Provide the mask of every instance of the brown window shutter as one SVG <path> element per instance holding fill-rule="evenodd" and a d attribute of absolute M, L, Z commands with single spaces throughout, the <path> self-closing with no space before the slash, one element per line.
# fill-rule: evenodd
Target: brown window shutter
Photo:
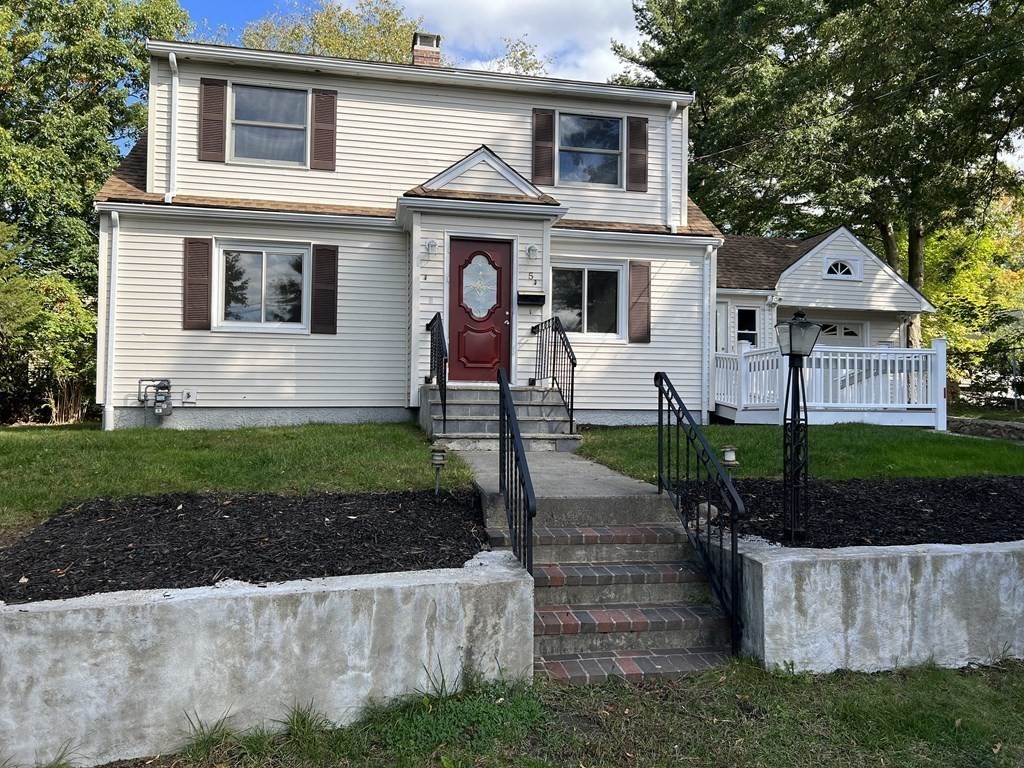
<path fill-rule="evenodd" d="M 628 334 L 630 343 L 651 343 L 651 322 L 650 299 L 651 294 L 650 279 L 650 262 L 629 261 L 629 291 Z"/>
<path fill-rule="evenodd" d="M 532 180 L 534 184 L 554 186 L 555 138 L 555 110 L 539 109 L 533 109 L 533 157 Z"/>
<path fill-rule="evenodd" d="M 336 91 L 313 89 L 312 132 L 310 147 L 310 169 L 334 171 L 336 167 L 336 125 L 337 95 Z"/>
<path fill-rule="evenodd" d="M 338 246 L 313 245 L 312 270 L 311 332 L 315 334 L 337 334 L 337 290 Z"/>
<path fill-rule="evenodd" d="M 211 287 L 213 242 L 209 239 L 193 238 L 185 238 L 184 244 L 183 330 L 209 330 L 211 326 Z"/>
<path fill-rule="evenodd" d="M 227 80 L 200 79 L 200 88 L 199 161 L 225 162 L 226 133 L 227 119 Z"/>
<path fill-rule="evenodd" d="M 648 192 L 648 118 L 634 117 L 627 117 L 627 172 L 626 187 L 627 191 Z"/>

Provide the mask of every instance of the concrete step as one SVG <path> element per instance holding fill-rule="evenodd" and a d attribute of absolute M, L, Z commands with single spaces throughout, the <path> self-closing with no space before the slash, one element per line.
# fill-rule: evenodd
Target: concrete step
<path fill-rule="evenodd" d="M 535 602 L 536 606 L 606 603 L 659 603 L 682 602 L 690 604 L 706 603 L 712 600 L 707 574 L 693 561 L 673 562 L 635 561 L 631 562 L 534 564 Z"/>
<path fill-rule="evenodd" d="M 579 527 L 560 528 L 535 526 L 533 530 L 533 555 L 535 563 L 580 563 L 638 561 L 666 562 L 692 560 L 693 554 L 689 540 L 682 526 L 653 523 L 646 525 Z M 511 549 L 511 540 L 506 527 L 488 527 L 487 531 L 492 549 Z"/>
<path fill-rule="evenodd" d="M 538 606 L 534 613 L 534 653 L 539 656 L 612 650 L 629 650 L 702 646 L 725 646 L 729 641 L 729 622 L 717 605 L 708 604 L 696 605 L 675 602 L 671 603 L 610 603 Z"/>
<path fill-rule="evenodd" d="M 498 419 L 499 406 L 496 400 L 492 402 L 475 401 L 449 402 L 447 408 L 448 419 L 478 417 L 476 418 Z M 568 419 L 567 408 L 559 401 L 555 403 L 516 403 L 516 416 L 521 420 L 525 418 L 549 418 Z M 430 418 L 437 420 L 443 416 L 440 402 L 433 401 L 428 404 Z"/>
<path fill-rule="evenodd" d="M 435 434 L 434 442 L 450 450 L 463 451 L 474 451 L 493 452 L 496 457 L 499 450 L 499 441 L 496 435 L 485 433 L 468 433 L 470 434 L 448 435 Z M 583 439 L 578 435 L 556 434 L 523 434 L 524 450 L 532 452 L 568 452 L 575 451 Z"/>
<path fill-rule="evenodd" d="M 697 673 L 724 664 L 729 658 L 728 648 L 715 646 L 703 647 L 619 651 L 609 650 L 580 653 L 545 655 L 535 657 L 534 671 L 536 675 L 557 683 L 572 685 L 598 684 L 613 678 L 623 679 L 632 682 L 640 682 L 646 678 L 675 679 L 684 675 Z"/>
<path fill-rule="evenodd" d="M 498 403 L 498 390 L 497 385 L 470 386 L 448 382 L 447 399 L 449 407 L 454 403 L 469 402 Z M 510 388 L 515 404 L 538 404 L 563 405 L 562 398 L 557 389 L 549 388 L 516 386 Z M 440 403 L 439 395 L 436 385 L 421 385 L 421 403 Z"/>
<path fill-rule="evenodd" d="M 500 435 L 500 421 L 496 412 L 493 417 L 471 416 L 453 416 L 450 412 L 445 426 L 440 416 L 432 416 L 432 433 L 437 439 L 479 434 L 495 436 Z M 524 441 L 528 436 L 543 435 L 566 435 L 569 431 L 568 419 L 561 416 L 552 417 L 526 416 L 517 413 L 517 418 Z"/>

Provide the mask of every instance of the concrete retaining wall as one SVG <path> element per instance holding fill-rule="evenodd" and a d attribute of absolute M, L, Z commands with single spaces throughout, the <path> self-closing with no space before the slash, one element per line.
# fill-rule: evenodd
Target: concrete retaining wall
<path fill-rule="evenodd" d="M 743 651 L 762 659 L 768 667 L 791 665 L 797 671 L 827 672 L 837 669 L 876 671 L 929 662 L 948 667 L 961 667 L 971 662 L 988 662 L 1005 657 L 1024 658 L 1024 542 L 990 544 L 792 549 L 742 544 L 744 603 Z"/>
<path fill-rule="evenodd" d="M 258 586 L 233 581 L 206 588 L 113 593 L 69 600 L 0 607 L 0 762 L 30 765 L 51 760 L 65 743 L 72 747 L 76 764 L 91 764 L 174 751 L 188 739 L 186 714 L 209 725 L 227 714 L 230 727 L 273 726 L 293 704 L 310 704 L 339 724 L 355 720 L 366 704 L 432 688 L 431 675 L 451 683 L 468 667 L 490 679 L 530 675 L 533 661 L 533 581 L 508 553 L 482 553 L 460 569 L 343 577 Z"/>

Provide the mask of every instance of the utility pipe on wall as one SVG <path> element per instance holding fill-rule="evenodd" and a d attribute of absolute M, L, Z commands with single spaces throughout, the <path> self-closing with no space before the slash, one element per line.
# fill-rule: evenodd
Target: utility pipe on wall
<path fill-rule="evenodd" d="M 116 321 L 116 294 L 119 241 L 119 214 L 115 211 L 110 211 L 110 251 L 109 278 L 107 294 L 107 317 L 106 340 L 103 419 L 102 424 L 103 429 L 108 431 L 113 429 L 114 409 L 114 365 Z"/>
<path fill-rule="evenodd" d="M 682 150 L 681 173 L 681 203 L 680 218 L 681 224 L 685 229 L 688 225 L 688 172 L 689 150 L 689 131 L 688 127 L 689 115 L 689 106 L 683 108 L 682 117 Z"/>
<path fill-rule="evenodd" d="M 164 198 L 164 203 L 171 203 L 176 193 L 177 147 L 179 76 L 179 72 L 175 54 L 171 52 L 168 56 L 168 61 L 172 72 L 170 106 L 169 147 L 169 155 L 168 188 Z"/>
<path fill-rule="evenodd" d="M 665 224 L 671 233 L 676 233 L 676 226 L 673 217 L 673 165 L 672 161 L 673 149 L 672 135 L 673 131 L 673 122 L 678 110 L 678 105 L 677 101 L 672 101 L 666 116 L 665 127 L 665 174 L 666 178 L 665 191 L 665 204 L 664 208 Z"/>
<path fill-rule="evenodd" d="M 703 260 L 703 284 L 704 324 L 702 357 L 704 374 L 701 380 L 701 399 L 704 424 L 708 422 L 711 408 L 709 392 L 710 392 L 710 378 L 714 373 L 715 366 L 711 358 L 711 336 L 712 332 L 711 323 L 712 300 L 711 295 L 712 288 L 711 275 L 712 254 L 716 246 L 708 245 L 705 249 Z"/>

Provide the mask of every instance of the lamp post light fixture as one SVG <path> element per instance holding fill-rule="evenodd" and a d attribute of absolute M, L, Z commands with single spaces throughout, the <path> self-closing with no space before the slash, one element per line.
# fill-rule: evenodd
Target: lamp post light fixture
<path fill-rule="evenodd" d="M 441 469 L 446 465 L 446 448 L 436 444 L 431 446 L 431 464 L 435 471 L 435 496 L 439 495 L 439 485 Z"/>
<path fill-rule="evenodd" d="M 804 358 L 811 355 L 821 330 L 821 325 L 807 320 L 802 310 L 797 310 L 792 319 L 779 321 L 775 327 L 781 353 L 789 358 L 789 373 L 785 398 L 783 405 L 785 410 L 783 436 L 783 515 L 784 537 L 793 543 L 805 540 L 808 505 L 807 487 L 808 483 L 808 443 L 806 394 L 803 374 Z"/>

